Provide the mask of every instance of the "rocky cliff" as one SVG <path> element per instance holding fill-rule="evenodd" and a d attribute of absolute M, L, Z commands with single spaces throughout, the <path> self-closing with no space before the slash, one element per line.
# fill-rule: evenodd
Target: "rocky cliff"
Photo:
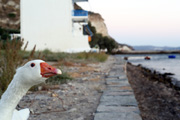
<path fill-rule="evenodd" d="M 8 29 L 20 29 L 20 0 L 0 0 L 0 27 Z"/>
<path fill-rule="evenodd" d="M 103 18 L 99 13 L 89 12 L 88 16 L 89 20 L 90 23 L 91 21 L 91 25 L 95 27 L 96 28 L 96 32 L 102 34 L 102 36 L 106 36 L 112 38 L 108 33 L 108 30 L 105 23 L 104 24 L 104 20 Z M 114 50 L 114 52 L 125 51 L 130 51 L 134 50 L 131 46 L 124 44 L 120 44 L 116 41 L 114 41 L 118 44 L 118 48 Z M 82 9 L 81 7 L 76 4 L 74 5 L 75 9 Z"/>
<path fill-rule="evenodd" d="M 104 36 L 109 36 L 107 28 L 105 22 L 104 24 L 104 19 L 102 17 L 99 13 L 89 12 L 89 13 L 88 17 L 90 22 L 92 23 L 90 24 L 96 28 L 96 32 L 99 33 L 100 33 Z"/>
<path fill-rule="evenodd" d="M 105 23 L 104 24 L 104 19 L 102 17 L 99 13 L 89 12 L 89 13 L 88 17 L 90 22 L 92 23 L 90 24 L 96 28 L 96 32 L 102 34 L 103 36 L 107 36 L 111 38 L 113 38 L 108 34 L 108 30 Z M 118 48 L 113 50 L 115 53 L 121 51 L 130 51 L 135 50 L 130 46 L 125 44 L 121 44 L 116 41 L 117 45 L 118 43 Z"/>
<path fill-rule="evenodd" d="M 110 37 L 108 33 L 108 32 L 107 28 L 104 22 L 104 20 L 100 14 L 99 13 L 89 12 L 88 15 L 89 21 L 92 23 L 90 24 L 96 28 L 96 32 L 102 34 L 104 36 L 109 36 Z M 74 8 L 77 9 L 83 9 L 81 7 L 76 4 L 74 4 Z"/>

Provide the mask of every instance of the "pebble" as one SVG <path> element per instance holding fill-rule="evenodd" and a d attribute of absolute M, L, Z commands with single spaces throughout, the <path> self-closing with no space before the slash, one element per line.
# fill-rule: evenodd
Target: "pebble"
<path fill-rule="evenodd" d="M 75 120 L 84 120 L 84 117 L 81 116 L 81 117 L 74 119 Z"/>
<path fill-rule="evenodd" d="M 100 72 L 102 70 L 98 69 L 95 69 L 94 72 Z"/>
<path fill-rule="evenodd" d="M 38 91 L 41 91 L 42 90 L 42 86 L 38 86 Z"/>
<path fill-rule="evenodd" d="M 75 108 L 73 108 L 67 111 L 68 112 L 74 112 L 78 110 Z"/>
<path fill-rule="evenodd" d="M 87 77 L 83 77 L 82 80 L 83 81 L 85 81 L 89 79 Z"/>
<path fill-rule="evenodd" d="M 52 93 L 51 96 L 54 97 L 58 97 L 58 94 L 54 93 Z"/>
<path fill-rule="evenodd" d="M 48 106 L 47 110 L 51 110 L 52 108 L 52 106 Z"/>

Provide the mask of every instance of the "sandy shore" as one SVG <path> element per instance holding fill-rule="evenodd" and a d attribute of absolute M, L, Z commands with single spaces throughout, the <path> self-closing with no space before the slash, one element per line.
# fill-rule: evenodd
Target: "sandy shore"
<path fill-rule="evenodd" d="M 179 88 L 176 87 L 172 85 L 170 81 L 172 81 L 166 75 L 162 75 L 153 73 L 151 73 L 151 71 L 147 69 L 145 69 L 139 66 L 135 66 L 128 64 L 127 67 L 127 75 L 130 83 L 134 91 L 136 99 L 137 99 L 139 108 L 141 112 L 142 119 L 145 120 L 180 120 L 180 93 Z"/>
<path fill-rule="evenodd" d="M 66 84 L 56 85 L 51 86 L 47 85 L 48 89 L 35 92 L 30 92 L 25 96 L 23 98 L 20 102 L 18 106 L 18 109 L 26 108 L 30 108 L 32 112 L 29 119 L 27 120 L 91 120 L 94 118 L 94 114 L 96 110 L 99 103 L 100 96 L 102 95 L 102 91 L 105 87 L 105 83 L 104 79 L 111 67 L 114 62 L 114 57 L 110 56 L 106 62 L 104 63 L 92 63 L 84 65 L 85 64 L 70 64 L 67 66 L 62 70 L 70 74 L 74 79 Z M 54 63 L 50 63 L 54 65 L 56 64 Z"/>

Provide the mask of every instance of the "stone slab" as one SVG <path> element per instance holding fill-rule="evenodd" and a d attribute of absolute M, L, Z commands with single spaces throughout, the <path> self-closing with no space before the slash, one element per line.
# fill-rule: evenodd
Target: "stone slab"
<path fill-rule="evenodd" d="M 127 81 L 127 78 L 122 79 L 114 78 L 106 78 L 106 82 L 117 82 L 121 81 L 119 82 L 123 81 Z"/>
<path fill-rule="evenodd" d="M 118 71 L 120 70 L 116 71 L 113 71 L 109 72 L 109 76 L 117 76 L 117 75 L 121 76 L 122 74 L 121 75 L 122 71 Z"/>
<path fill-rule="evenodd" d="M 115 87 L 107 86 L 106 91 L 116 91 L 125 92 L 129 92 L 133 91 L 131 87 L 129 86 L 115 86 L 117 87 L 113 86 Z"/>
<path fill-rule="evenodd" d="M 126 113 L 131 112 L 138 113 L 139 115 L 140 112 L 138 108 L 133 106 L 128 107 L 120 106 L 109 106 L 101 105 L 99 106 L 98 106 L 97 110 L 98 114 L 99 112 L 103 113 L 101 112 L 107 112 L 105 113 L 110 112 L 111 112 L 115 113 L 113 112 L 117 113 L 121 112 L 125 113 L 128 112 Z"/>
<path fill-rule="evenodd" d="M 100 100 L 100 105 L 113 106 L 137 106 L 137 102 L 134 96 L 107 96 L 103 95 Z"/>
<path fill-rule="evenodd" d="M 119 77 L 115 78 L 106 78 L 104 79 L 108 82 L 113 81 L 117 81 L 115 82 L 120 81 L 128 81 L 126 77 L 118 78 Z"/>
<path fill-rule="evenodd" d="M 139 114 L 133 112 L 123 113 L 125 112 L 121 113 L 117 113 L 119 114 L 115 113 L 97 113 L 94 118 L 94 120 L 142 120 L 140 116 L 139 115 Z"/>
<path fill-rule="evenodd" d="M 125 96 L 134 95 L 134 93 L 133 92 L 125 91 L 127 92 L 123 91 L 104 91 L 103 95 L 110 96 Z"/>
<path fill-rule="evenodd" d="M 115 75 L 107 75 L 106 78 L 117 78 L 118 79 L 124 77 L 122 78 L 126 78 L 126 75 L 122 74 L 118 75 L 119 74 Z"/>
<path fill-rule="evenodd" d="M 118 87 L 125 86 L 130 86 L 129 82 L 127 81 L 106 81 L 106 84 L 109 86 L 113 86 L 111 87 L 116 86 L 114 87 L 118 86 L 116 87 L 120 86 Z"/>

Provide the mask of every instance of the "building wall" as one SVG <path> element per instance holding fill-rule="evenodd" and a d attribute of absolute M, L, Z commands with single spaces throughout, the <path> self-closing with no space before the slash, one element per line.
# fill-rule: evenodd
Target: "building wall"
<path fill-rule="evenodd" d="M 38 51 L 39 50 L 49 49 L 56 52 L 61 52 L 59 51 L 68 52 L 76 52 L 88 50 L 90 49 L 88 42 L 88 36 L 85 36 L 81 34 L 77 35 L 75 34 L 79 32 L 74 30 L 78 28 L 72 23 L 72 12 L 71 12 L 73 9 L 72 0 L 21 0 L 21 34 L 22 38 L 24 38 L 25 42 L 29 42 L 27 49 L 28 50 L 32 50 L 35 44 Z"/>

